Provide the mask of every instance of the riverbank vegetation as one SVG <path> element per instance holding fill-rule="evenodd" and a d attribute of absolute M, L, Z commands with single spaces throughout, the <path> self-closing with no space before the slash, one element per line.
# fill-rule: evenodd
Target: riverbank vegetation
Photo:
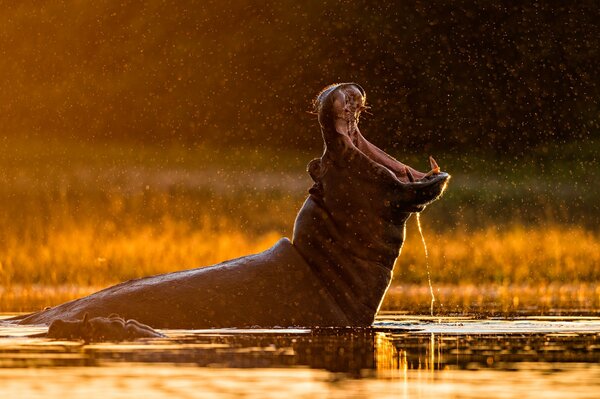
<path fill-rule="evenodd" d="M 5 140 L 1 142 L 5 156 L 0 164 L 0 311 L 26 311 L 68 300 L 127 279 L 207 265 L 269 248 L 281 236 L 291 237 L 294 219 L 311 183 L 304 166 L 319 153 L 275 151 L 267 148 L 149 147 L 113 143 L 102 146 L 70 141 Z M 438 310 L 459 312 L 480 309 L 477 304 L 497 302 L 496 309 L 520 309 L 537 301 L 549 309 L 555 306 L 596 309 L 600 306 L 600 244 L 598 192 L 591 166 L 598 146 L 592 142 L 584 147 L 573 145 L 553 154 L 543 147 L 518 163 L 478 155 L 436 154 L 441 167 L 454 175 L 446 196 L 423 213 L 422 218 L 434 289 L 439 293 Z M 394 284 L 384 305 L 385 309 L 416 310 L 422 301 L 428 310 L 427 286 L 426 261 L 414 218 L 408 223 L 406 244 L 396 266 Z M 389 151 L 416 168 L 425 169 L 427 154 L 402 154 Z"/>

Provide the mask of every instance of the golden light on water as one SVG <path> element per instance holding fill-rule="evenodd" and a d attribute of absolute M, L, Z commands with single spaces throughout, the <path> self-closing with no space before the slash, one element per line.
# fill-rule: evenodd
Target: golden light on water
<path fill-rule="evenodd" d="M 375 338 L 375 357 L 377 370 L 395 370 L 406 366 L 406 364 L 402 364 L 403 359 L 401 351 L 399 354 L 397 349 L 384 333 L 376 333 Z"/>

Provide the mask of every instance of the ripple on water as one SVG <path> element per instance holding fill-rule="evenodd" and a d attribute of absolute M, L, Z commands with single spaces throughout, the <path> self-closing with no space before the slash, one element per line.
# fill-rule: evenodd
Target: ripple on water
<path fill-rule="evenodd" d="M 600 318 L 567 318 L 533 317 L 511 320 L 438 317 L 412 317 L 383 313 L 371 329 L 341 329 L 165 330 L 170 338 L 141 340 L 131 343 L 101 343 L 88 345 L 78 341 L 54 341 L 43 338 L 28 338 L 27 335 L 43 332 L 45 327 L 0 325 L 0 378 L 3 382 L 2 392 L 11 397 L 83 397 L 89 398 L 133 395 L 148 398 L 165 396 L 193 396 L 201 392 L 207 397 L 233 397 L 242 394 L 246 397 L 347 397 L 351 395 L 363 397 L 482 397 L 493 398 L 514 396 L 529 397 L 566 397 L 575 398 L 596 397 L 600 384 Z"/>

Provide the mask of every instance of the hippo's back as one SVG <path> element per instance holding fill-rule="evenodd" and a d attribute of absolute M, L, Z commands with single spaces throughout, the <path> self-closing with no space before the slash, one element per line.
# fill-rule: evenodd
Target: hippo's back
<path fill-rule="evenodd" d="M 212 266 L 154 276 L 128 281 L 108 288 L 88 296 L 23 318 L 21 324 L 48 324 L 57 319 L 70 320 L 81 319 L 87 312 L 90 317 L 108 316 L 115 313 L 126 319 L 135 319 L 156 328 L 202 328 L 300 326 L 343 326 L 347 324 L 346 317 L 331 298 L 323 285 L 287 238 L 283 238 L 271 248 L 261 253 L 228 261 Z"/>

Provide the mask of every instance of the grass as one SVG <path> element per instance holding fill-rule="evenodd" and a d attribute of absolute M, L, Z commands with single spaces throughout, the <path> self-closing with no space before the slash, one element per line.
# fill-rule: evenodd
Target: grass
<path fill-rule="evenodd" d="M 27 311 L 73 299 L 119 281 L 142 276 L 202 266 L 266 249 L 282 236 L 291 236 L 293 221 L 312 182 L 304 171 L 307 162 L 318 154 L 261 149 L 165 148 L 89 144 L 65 141 L 33 142 L 0 141 L 6 155 L 0 162 L 0 257 L 0 311 Z M 452 171 L 453 180 L 446 196 L 423 213 L 422 222 L 429 249 L 429 260 L 434 287 L 438 293 L 438 310 L 479 312 L 488 309 L 516 312 L 537 307 L 541 311 L 559 307 L 592 311 L 599 308 L 600 245 L 595 198 L 599 198 L 584 158 L 579 167 L 567 168 L 575 155 L 550 156 L 545 175 L 530 167 L 545 160 L 537 152 L 531 158 L 507 168 L 504 175 L 500 163 L 448 154 L 442 168 Z M 406 244 L 397 263 L 394 284 L 384 305 L 385 309 L 427 312 L 429 305 L 425 259 L 414 219 L 409 222 Z M 425 163 L 411 157 L 406 161 L 419 169 Z M 561 161 L 567 172 L 559 174 Z"/>
<path fill-rule="evenodd" d="M 472 283 L 448 284 L 434 282 L 434 315 L 439 316 L 449 315 L 494 316 L 561 315 L 561 316 L 574 315 L 580 316 L 597 315 L 600 308 L 600 283 L 581 283 L 575 284 L 554 282 L 550 283 L 494 284 L 486 283 L 470 284 Z M 431 296 L 428 285 L 418 284 L 405 284 L 401 283 L 392 285 L 385 298 L 381 310 L 399 313 L 425 315 L 430 313 Z"/>
<path fill-rule="evenodd" d="M 431 226 L 424 226 L 428 247 L 432 278 L 443 283 L 456 284 L 536 284 L 553 282 L 571 284 L 600 281 L 600 234 L 579 227 L 571 226 L 548 225 L 532 227 L 524 227 L 517 225 L 493 225 L 474 231 L 455 231 L 433 230 Z M 397 260 L 396 276 L 401 282 L 416 283 L 423 281 L 424 254 L 418 238 L 415 233 L 409 234 L 402 256 Z"/>

